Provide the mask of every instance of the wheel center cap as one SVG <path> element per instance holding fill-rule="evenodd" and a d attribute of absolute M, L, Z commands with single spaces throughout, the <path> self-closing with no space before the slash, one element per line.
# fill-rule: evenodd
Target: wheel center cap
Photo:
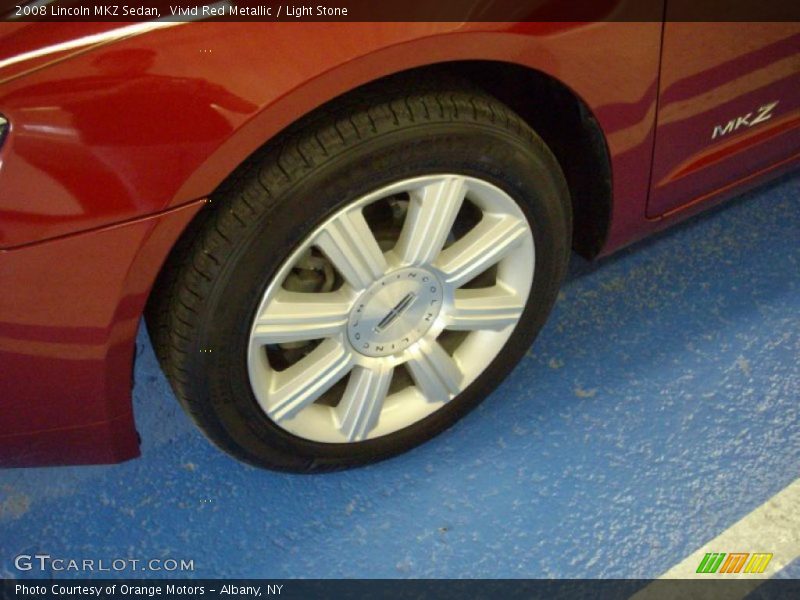
<path fill-rule="evenodd" d="M 350 314 L 348 322 L 348 338 L 353 347 L 362 354 L 373 357 L 387 356 L 402 351 L 415 342 L 426 333 L 440 312 L 443 298 L 442 285 L 434 274 L 424 268 L 410 267 L 394 271 L 375 282 L 361 295 Z"/>

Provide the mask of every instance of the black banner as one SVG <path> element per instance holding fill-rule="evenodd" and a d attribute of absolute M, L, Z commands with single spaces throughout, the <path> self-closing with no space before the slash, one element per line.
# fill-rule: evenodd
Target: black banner
<path fill-rule="evenodd" d="M 112 600 L 152 598 L 171 599 L 194 598 L 251 600 L 257 598 L 280 598 L 285 600 L 392 599 L 447 599 L 494 600 L 519 598 L 614 600 L 633 597 L 638 600 L 677 598 L 746 598 L 759 599 L 800 598 L 800 581 L 787 579 L 760 580 L 743 578 L 731 579 L 718 578 L 710 580 L 421 580 L 124 580 L 3 580 L 0 586 L 0 598 L 11 600 L 35 599 L 56 600 L 87 598 L 100 598 Z"/>
<path fill-rule="evenodd" d="M 456 21 L 511 22 L 528 21 L 557 22 L 614 21 L 778 21 L 800 21 L 800 2 L 789 0 L 438 0 L 405 0 L 401 2 L 374 0 L 309 0 L 297 2 L 270 0 L 78 0 L 13 0 L 0 2 L 0 19 L 7 21 L 45 21 L 64 22 L 87 21 L 129 22 L 142 21 L 195 21 L 200 20 L 301 22 L 308 21 L 347 22 Z"/>

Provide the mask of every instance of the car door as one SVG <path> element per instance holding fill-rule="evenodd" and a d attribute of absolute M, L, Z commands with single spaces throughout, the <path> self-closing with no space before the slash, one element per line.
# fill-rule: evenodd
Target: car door
<path fill-rule="evenodd" d="M 670 0 L 664 28 L 656 136 L 647 216 L 656 217 L 678 210 L 685 205 L 700 202 L 715 193 L 789 161 L 800 153 L 800 24 L 793 22 L 682 22 L 670 19 L 677 7 L 685 6 L 685 0 Z"/>

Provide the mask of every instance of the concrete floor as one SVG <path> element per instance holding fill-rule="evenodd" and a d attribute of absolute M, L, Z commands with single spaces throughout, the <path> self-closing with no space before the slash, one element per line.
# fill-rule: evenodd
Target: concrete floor
<path fill-rule="evenodd" d="M 210 445 L 179 410 L 142 331 L 134 397 L 144 457 L 119 466 L 0 471 L 0 575 L 21 577 L 11 562 L 16 554 L 43 552 L 66 558 L 193 558 L 197 577 L 656 577 L 771 497 L 800 476 L 800 177 L 794 176 L 735 200 L 723 207 L 592 266 L 577 259 L 552 316 L 527 358 L 476 412 L 434 441 L 396 459 L 358 470 L 321 476 L 295 476 L 262 471 L 235 462 Z M 800 577 L 800 562 L 796 561 L 777 576 Z M 770 551 L 743 547 L 732 551 Z"/>

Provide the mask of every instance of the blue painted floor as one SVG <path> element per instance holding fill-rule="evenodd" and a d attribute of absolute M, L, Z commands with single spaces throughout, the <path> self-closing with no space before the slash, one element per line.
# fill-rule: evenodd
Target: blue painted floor
<path fill-rule="evenodd" d="M 0 471 L 0 574 L 19 577 L 11 559 L 18 554 L 42 552 L 64 558 L 192 558 L 197 577 L 655 577 L 800 476 L 800 177 L 795 176 L 754 192 L 595 265 L 576 260 L 552 316 L 532 350 L 507 381 L 475 412 L 443 436 L 399 458 L 355 471 L 317 476 L 296 476 L 262 471 L 237 463 L 211 446 L 182 414 L 158 368 L 144 331 L 140 334 L 134 398 L 144 457 L 119 466 Z M 800 577 L 797 560 L 788 570 Z"/>

